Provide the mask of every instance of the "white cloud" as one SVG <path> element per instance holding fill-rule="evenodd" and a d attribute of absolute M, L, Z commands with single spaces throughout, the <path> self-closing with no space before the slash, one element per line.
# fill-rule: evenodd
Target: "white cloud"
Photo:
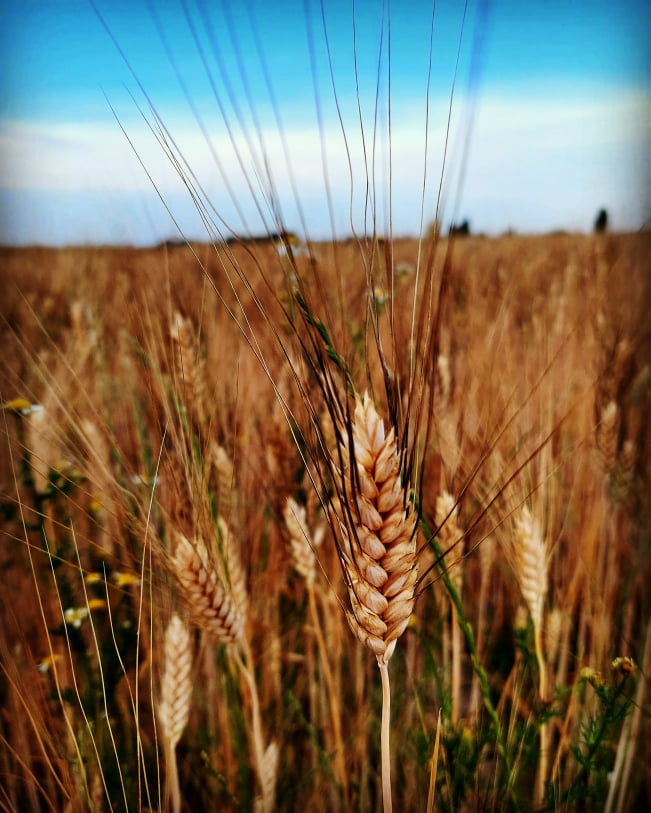
<path fill-rule="evenodd" d="M 648 203 L 649 164 L 647 155 L 651 126 L 651 98 L 641 92 L 611 93 L 598 98 L 517 98 L 483 95 L 474 123 L 470 155 L 465 165 L 464 203 L 458 216 L 469 216 L 478 228 L 499 229 L 510 225 L 523 230 L 565 225 L 571 218 L 591 217 L 595 206 L 629 206 L 631 217 Z M 116 122 L 48 125 L 22 121 L 0 125 L 0 188 L 21 192 L 109 193 L 111 201 L 141 193 L 149 198 L 153 187 Z M 212 119 L 207 125 L 224 174 L 219 171 L 195 120 L 169 123 L 175 140 L 218 209 L 236 218 L 231 192 L 248 217 L 256 219 L 254 200 L 267 188 L 266 167 L 271 168 L 279 198 L 298 226 L 287 165 L 280 134 L 269 129 L 263 133 L 264 159 L 255 135 L 235 132 L 236 148 L 222 124 Z M 391 142 L 394 228 L 399 233 L 418 231 L 424 160 L 424 111 L 395 101 Z M 323 176 L 321 145 L 315 128 L 293 126 L 284 134 L 299 198 L 305 202 L 314 232 L 325 235 L 329 227 Z M 184 190 L 177 173 L 144 122 L 129 122 L 126 129 L 162 196 L 174 202 Z M 340 233 L 349 230 L 350 171 L 339 124 L 329 122 L 325 135 L 329 183 Z M 355 190 L 353 207 L 360 228 L 366 187 L 366 164 L 372 168 L 372 129 L 365 131 L 367 157 L 365 162 L 359 124 L 353 118 L 346 126 Z M 427 220 L 431 219 L 439 180 L 447 114 L 447 101 L 432 106 L 428 166 Z M 453 117 L 449 162 L 451 189 L 455 190 L 455 174 L 460 167 L 465 122 L 461 101 Z M 385 128 L 381 128 L 375 159 L 380 224 L 387 218 L 381 211 L 382 191 L 388 183 L 388 147 Z M 169 233 L 169 218 L 165 216 L 165 228 Z"/>

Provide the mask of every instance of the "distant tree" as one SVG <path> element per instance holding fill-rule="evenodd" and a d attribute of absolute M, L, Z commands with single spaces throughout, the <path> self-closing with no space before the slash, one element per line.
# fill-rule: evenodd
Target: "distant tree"
<path fill-rule="evenodd" d="M 594 223 L 594 229 L 595 233 L 602 233 L 606 231 L 608 226 L 608 214 L 605 208 L 601 208 L 598 213 Z"/>
<path fill-rule="evenodd" d="M 450 227 L 450 235 L 462 236 L 466 236 L 470 235 L 470 224 L 467 219 L 459 224 L 452 224 Z"/>

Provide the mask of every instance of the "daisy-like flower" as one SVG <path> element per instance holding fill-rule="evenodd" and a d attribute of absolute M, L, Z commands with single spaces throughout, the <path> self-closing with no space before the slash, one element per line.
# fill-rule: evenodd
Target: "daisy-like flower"
<path fill-rule="evenodd" d="M 87 607 L 81 607 L 77 608 L 67 608 L 64 613 L 65 622 L 77 629 L 81 628 L 82 621 L 88 617 L 89 611 Z"/>
<path fill-rule="evenodd" d="M 373 293 L 374 302 L 377 308 L 380 308 L 388 302 L 390 298 L 390 293 L 386 290 L 379 286 L 375 286 Z"/>
<path fill-rule="evenodd" d="M 39 404 L 34 404 L 23 398 L 14 398 L 2 405 L 2 408 L 13 412 L 18 415 L 26 416 L 43 410 L 43 405 Z"/>
<path fill-rule="evenodd" d="M 46 674 L 55 663 L 62 659 L 62 655 L 55 653 L 53 655 L 44 657 L 37 665 L 38 671 L 42 674 Z"/>

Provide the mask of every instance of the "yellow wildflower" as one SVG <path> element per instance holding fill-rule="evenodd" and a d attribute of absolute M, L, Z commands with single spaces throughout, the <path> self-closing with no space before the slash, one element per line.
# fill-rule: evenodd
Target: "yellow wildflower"
<path fill-rule="evenodd" d="M 140 581 L 139 577 L 134 574 L 130 573 L 115 571 L 112 575 L 112 577 L 118 587 L 125 587 L 133 585 L 139 585 Z"/>

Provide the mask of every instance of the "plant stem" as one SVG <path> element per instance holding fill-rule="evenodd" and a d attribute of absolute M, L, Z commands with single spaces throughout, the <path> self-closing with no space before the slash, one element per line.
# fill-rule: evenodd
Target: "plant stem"
<path fill-rule="evenodd" d="M 348 806 L 348 784 L 344 758 L 344 749 L 341 728 L 341 718 L 337 701 L 337 693 L 328 656 L 328 652 L 321 625 L 320 618 L 316 602 L 316 597 L 314 587 L 308 585 L 307 589 L 310 614 L 320 656 L 322 668 L 327 690 L 333 729 L 336 752 L 334 758 L 337 777 L 342 787 L 345 805 Z"/>
<path fill-rule="evenodd" d="M 549 752 L 549 722 L 545 721 L 540 728 L 540 745 L 539 750 L 540 756 L 536 781 L 536 803 L 541 806 L 544 801 L 546 779 L 548 774 Z M 539 693 L 541 703 L 546 703 L 547 683 L 546 666 L 543 653 L 541 629 L 539 624 L 534 624 L 534 639 L 535 653 L 539 670 Z"/>
<path fill-rule="evenodd" d="M 265 787 L 264 778 L 264 755 L 265 749 L 257 687 L 251 653 L 248 643 L 245 639 L 240 642 L 241 652 L 234 649 L 234 658 L 247 685 L 250 694 L 251 710 L 252 734 L 256 774 L 258 778 L 262 796 L 264 796 Z"/>
<path fill-rule="evenodd" d="M 383 804 L 384 813 L 392 813 L 391 779 L 390 774 L 391 765 L 390 764 L 390 684 L 388 668 L 388 664 L 378 658 L 378 663 L 380 671 L 382 683 L 382 712 L 381 735 L 381 754 L 382 776 Z"/>
<path fill-rule="evenodd" d="M 170 808 L 171 813 L 180 813 L 181 807 L 181 797 L 179 781 L 178 768 L 175 746 L 168 741 L 166 745 L 167 759 L 167 788 L 170 799 Z"/>
<path fill-rule="evenodd" d="M 503 730 L 499 717 L 490 697 L 490 689 L 487 675 L 479 660 L 473 631 L 465 616 L 460 596 L 449 575 L 444 559 L 444 554 L 436 538 L 430 533 L 426 522 L 422 519 L 422 525 L 436 556 L 442 578 L 456 611 L 456 617 L 466 642 L 470 655 L 474 671 L 478 679 L 485 707 L 494 727 L 498 753 L 504 762 L 508 778 L 509 788 L 513 780 L 513 774 L 511 762 L 507 752 Z M 515 809 L 519 809 L 514 799 L 511 799 Z"/>

